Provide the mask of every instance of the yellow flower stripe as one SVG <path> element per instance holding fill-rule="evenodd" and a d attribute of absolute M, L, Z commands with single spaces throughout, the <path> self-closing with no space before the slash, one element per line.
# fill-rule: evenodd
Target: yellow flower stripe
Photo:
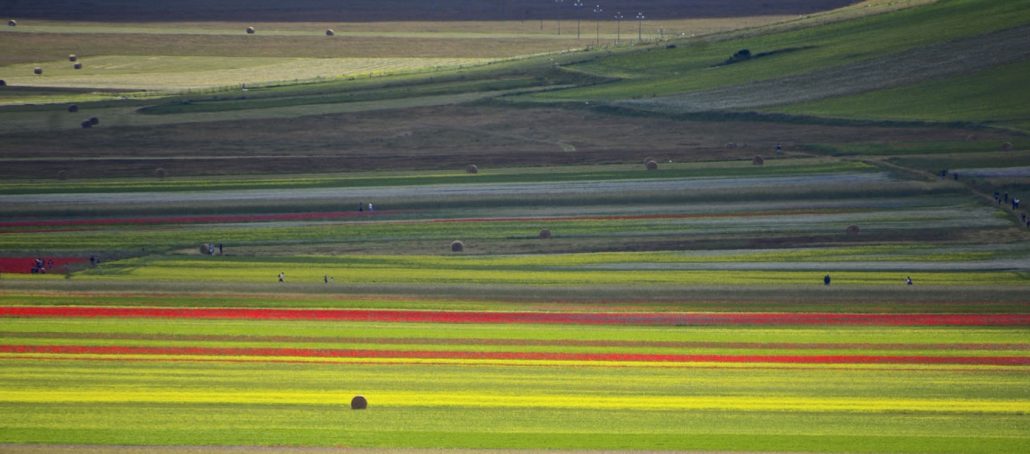
<path fill-rule="evenodd" d="M 745 396 L 663 396 L 534 395 L 448 392 L 408 392 L 385 391 L 364 393 L 371 407 L 469 407 L 496 408 L 548 408 L 658 410 L 711 410 L 835 412 L 896 412 L 1023 413 L 1030 412 L 1030 400 L 913 399 L 890 399 L 857 397 Z M 127 390 L 104 388 L 96 389 L 60 390 L 40 388 L 36 389 L 0 389 L 0 402 L 17 403 L 131 403 L 258 404 L 347 405 L 356 393 L 321 391 L 279 390 L 256 391 L 155 389 L 135 389 Z"/>

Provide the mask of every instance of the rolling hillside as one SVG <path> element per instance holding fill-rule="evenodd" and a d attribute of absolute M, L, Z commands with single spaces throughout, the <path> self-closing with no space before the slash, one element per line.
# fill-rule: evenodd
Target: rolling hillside
<path fill-rule="evenodd" d="M 852 119 L 956 122 L 980 123 L 1025 130 L 1030 112 L 1027 108 L 1028 90 L 1019 83 L 1021 70 L 1030 57 L 1030 1 L 945 0 L 886 14 L 784 32 L 761 34 L 737 39 L 688 41 L 674 49 L 646 49 L 570 66 L 571 70 L 597 76 L 618 77 L 618 82 L 550 93 L 539 96 L 557 100 L 606 100 L 620 106 L 670 113 L 725 111 L 756 111 Z M 975 90 L 975 96 L 934 96 L 943 92 L 954 95 L 958 88 Z M 747 48 L 752 58 L 731 60 L 732 55 Z"/>

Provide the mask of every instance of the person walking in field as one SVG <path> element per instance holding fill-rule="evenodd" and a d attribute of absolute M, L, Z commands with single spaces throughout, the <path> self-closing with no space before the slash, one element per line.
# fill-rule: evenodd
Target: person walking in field
<path fill-rule="evenodd" d="M 910 285 L 909 286 L 913 285 L 913 282 L 910 276 L 906 277 L 906 285 Z"/>
<path fill-rule="evenodd" d="M 831 282 L 831 278 L 829 274 L 826 274 L 823 279 L 824 285 L 829 286 Z"/>
<path fill-rule="evenodd" d="M 285 281 L 285 276 L 284 272 L 280 272 L 278 275 L 278 282 L 280 283 L 284 283 Z"/>

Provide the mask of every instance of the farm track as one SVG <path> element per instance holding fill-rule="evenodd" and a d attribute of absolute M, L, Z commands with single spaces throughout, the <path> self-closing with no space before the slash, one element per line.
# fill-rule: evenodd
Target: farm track
<path fill-rule="evenodd" d="M 915 83 L 924 80 L 966 73 L 1024 59 L 1030 56 L 1030 26 L 1024 26 L 971 38 L 926 46 L 879 58 L 798 75 L 679 95 L 658 97 L 645 100 L 633 100 L 617 101 L 615 105 L 667 113 L 682 113 L 727 110 L 743 110 L 788 104 L 854 94 Z"/>
<path fill-rule="evenodd" d="M 145 204 L 149 205 L 209 202 L 235 202 L 270 200 L 282 201 L 314 199 L 341 199 L 388 200 L 392 198 L 445 199 L 451 196 L 474 196 L 478 198 L 487 198 L 499 196 L 541 196 L 553 194 L 572 195 L 595 195 L 599 193 L 652 192 L 656 193 L 684 191 L 732 191 L 746 188 L 750 191 L 759 191 L 763 188 L 830 185 L 874 185 L 891 181 L 884 173 L 843 173 L 830 175 L 736 178 L 672 179 L 664 180 L 631 180 L 478 184 L 403 186 L 388 186 L 373 188 L 321 188 L 254 190 L 235 190 L 200 192 L 44 194 L 0 195 L 0 203 L 12 208 L 20 205 L 61 204 Z"/>

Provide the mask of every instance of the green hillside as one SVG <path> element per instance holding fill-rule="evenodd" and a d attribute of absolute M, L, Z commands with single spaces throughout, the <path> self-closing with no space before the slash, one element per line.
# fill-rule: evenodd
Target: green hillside
<path fill-rule="evenodd" d="M 653 48 L 619 54 L 585 63 L 571 65 L 566 69 L 597 76 L 619 78 L 616 82 L 535 95 L 538 100 L 600 100 L 623 103 L 640 109 L 679 112 L 722 110 L 757 110 L 805 115 L 871 119 L 981 122 L 1026 129 L 1025 87 L 1020 82 L 1020 75 L 1025 73 L 1030 21 L 1030 1 L 947 0 L 899 11 L 801 29 L 732 39 L 689 40 L 672 48 Z M 726 61 L 740 49 L 749 49 L 752 58 L 731 63 Z M 801 101 L 807 103 L 780 108 Z"/>

